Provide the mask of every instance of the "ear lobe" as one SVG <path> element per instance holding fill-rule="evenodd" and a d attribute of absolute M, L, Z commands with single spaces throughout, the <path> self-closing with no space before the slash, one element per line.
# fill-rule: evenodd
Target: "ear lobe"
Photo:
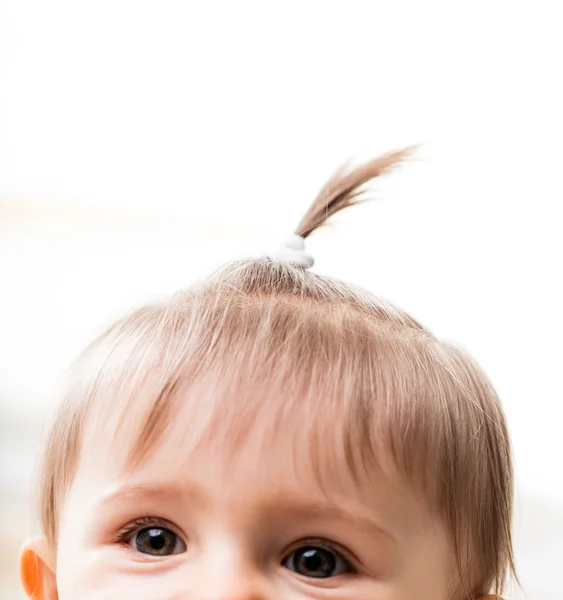
<path fill-rule="evenodd" d="M 20 579 L 24 589 L 28 597 L 33 600 L 58 600 L 58 596 L 56 586 L 55 563 L 55 557 L 54 552 L 49 546 L 47 542 L 44 538 L 35 538 L 26 543 L 23 547 L 20 556 Z"/>

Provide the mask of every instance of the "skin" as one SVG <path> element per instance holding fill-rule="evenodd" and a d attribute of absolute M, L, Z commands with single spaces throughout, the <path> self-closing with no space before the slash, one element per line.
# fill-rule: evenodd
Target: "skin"
<path fill-rule="evenodd" d="M 42 539 L 31 540 L 22 553 L 21 578 L 30 598 L 49 600 L 250 600 L 448 600 L 451 554 L 444 530 L 428 510 L 399 479 L 375 473 L 361 488 L 351 479 L 344 463 L 330 465 L 330 475 L 321 487 L 308 460 L 292 447 L 264 447 L 264 440 L 254 436 L 232 444 L 207 441 L 186 453 L 181 451 L 189 416 L 166 434 L 144 463 L 133 469 L 126 468 L 125 457 L 129 449 L 126 436 L 110 449 L 104 444 L 87 444 L 61 514 L 57 551 Z"/>

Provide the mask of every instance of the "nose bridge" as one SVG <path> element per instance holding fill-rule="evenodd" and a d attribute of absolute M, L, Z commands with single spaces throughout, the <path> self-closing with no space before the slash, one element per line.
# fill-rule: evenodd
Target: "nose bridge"
<path fill-rule="evenodd" d="M 235 539 L 217 539 L 205 546 L 194 560 L 187 578 L 184 595 L 173 600 L 282 600 L 277 591 L 276 580 L 276 573 L 266 564 L 262 564 Z"/>

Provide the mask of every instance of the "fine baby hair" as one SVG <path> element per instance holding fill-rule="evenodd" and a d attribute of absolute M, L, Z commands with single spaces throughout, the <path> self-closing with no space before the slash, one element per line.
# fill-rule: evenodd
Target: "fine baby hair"
<path fill-rule="evenodd" d="M 245 449 L 248 438 L 257 436 L 256 481 L 260 481 L 261 464 L 272 454 L 285 457 L 298 484 L 314 474 L 316 485 L 330 495 L 331 486 L 340 485 L 343 497 L 352 489 L 366 490 L 373 481 L 401 481 L 444 531 L 449 568 L 441 600 L 471 600 L 491 594 L 501 594 L 507 577 L 514 573 L 511 531 L 513 480 L 509 439 L 503 413 L 493 386 L 475 360 L 459 346 L 441 341 L 404 311 L 355 286 L 312 273 L 313 257 L 305 251 L 305 239 L 337 212 L 363 200 L 364 185 L 402 161 L 412 149 L 389 153 L 356 168 L 340 170 L 326 183 L 294 232 L 275 255 L 229 263 L 208 278 L 160 303 L 141 308 L 116 322 L 87 348 L 70 370 L 65 394 L 48 434 L 40 465 L 40 518 L 45 547 L 60 551 L 62 515 L 84 457 L 121 443 L 111 452 L 117 465 L 122 455 L 123 471 L 134 471 L 150 460 L 182 422 L 181 442 L 175 445 L 178 461 L 204 447 L 210 469 L 224 446 L 233 457 Z M 425 592 L 407 583 L 392 593 L 370 588 L 370 598 L 426 600 Z M 38 584 L 24 555 L 22 570 L 25 588 Z M 381 581 L 402 577 L 397 565 Z M 271 597 L 258 591 L 243 598 L 258 600 Z M 208 598 L 177 593 L 159 598 Z M 59 582 L 60 599 L 65 600 L 64 589 L 79 589 Z M 113 598 L 118 596 L 87 594 L 83 598 Z M 353 586 L 352 575 L 341 581 Z"/>

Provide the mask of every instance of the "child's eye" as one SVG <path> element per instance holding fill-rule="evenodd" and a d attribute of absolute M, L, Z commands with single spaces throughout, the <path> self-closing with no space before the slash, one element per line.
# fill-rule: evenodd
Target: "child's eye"
<path fill-rule="evenodd" d="M 164 556 L 186 552 L 186 546 L 182 539 L 169 529 L 157 526 L 141 528 L 129 538 L 128 544 L 141 553 L 156 556 Z"/>
<path fill-rule="evenodd" d="M 354 571 L 348 560 L 335 551 L 320 547 L 314 546 L 304 546 L 294 551 L 283 560 L 283 566 L 289 570 L 307 578 L 328 578 Z"/>

